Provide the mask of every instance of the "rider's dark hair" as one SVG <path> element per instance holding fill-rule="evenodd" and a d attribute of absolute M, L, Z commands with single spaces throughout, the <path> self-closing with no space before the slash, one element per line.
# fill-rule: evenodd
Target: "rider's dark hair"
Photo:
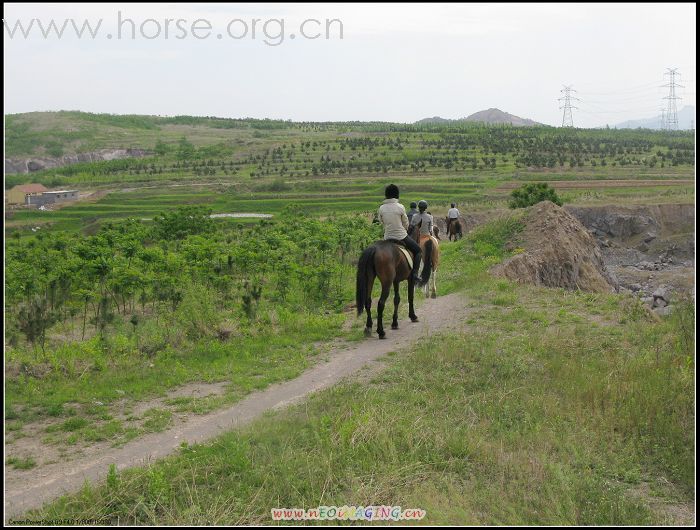
<path fill-rule="evenodd" d="M 399 189 L 396 185 L 392 184 L 389 184 L 385 189 L 385 198 L 388 199 L 393 198 L 398 199 L 399 197 Z"/>
<path fill-rule="evenodd" d="M 415 209 L 417 206 L 418 205 L 414 202 L 411 202 L 410 204 L 410 208 L 411 208 Z"/>
<path fill-rule="evenodd" d="M 451 203 L 451 208 L 455 208 L 455 203 Z"/>

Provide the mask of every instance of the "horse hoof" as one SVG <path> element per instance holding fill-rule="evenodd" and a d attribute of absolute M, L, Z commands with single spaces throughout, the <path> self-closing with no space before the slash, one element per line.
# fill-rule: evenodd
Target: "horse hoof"
<path fill-rule="evenodd" d="M 392 330 L 398 330 L 399 328 L 398 324 L 392 324 L 391 327 Z"/>
<path fill-rule="evenodd" d="M 366 337 L 370 337 L 372 335 L 372 331 L 371 328 L 365 328 L 364 331 L 364 336 Z"/>
<path fill-rule="evenodd" d="M 437 298 L 436 293 L 432 293 L 431 296 L 432 300 L 433 299 Z"/>
<path fill-rule="evenodd" d="M 419 320 L 417 316 L 415 317 L 411 317 L 411 322 L 415 323 L 420 321 Z"/>
<path fill-rule="evenodd" d="M 386 339 L 386 334 L 384 333 L 382 333 L 378 335 L 378 338 L 381 339 Z"/>

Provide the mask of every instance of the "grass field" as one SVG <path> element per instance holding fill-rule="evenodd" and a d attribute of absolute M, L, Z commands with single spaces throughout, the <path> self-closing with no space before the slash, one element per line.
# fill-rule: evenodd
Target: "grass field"
<path fill-rule="evenodd" d="M 106 485 L 88 487 L 33 514 L 31 518 L 90 518 L 127 524 L 269 524 L 272 507 L 399 505 L 427 510 L 426 524 L 680 524 L 693 495 L 694 477 L 692 304 L 687 304 L 669 320 L 654 325 L 631 299 L 520 286 L 491 278 L 485 270 L 502 256 L 501 246 L 510 229 L 496 223 L 468 241 L 445 246 L 446 274 L 441 288 L 464 290 L 471 317 L 460 332 L 435 336 L 386 359 L 384 370 L 363 381 L 352 381 L 314 396 L 308 403 L 269 415 L 239 432 L 232 432 L 206 445 L 184 446 L 179 454 L 141 469 L 112 474 Z"/>
<path fill-rule="evenodd" d="M 365 123 L 303 123 L 187 117 L 117 116 L 64 112 L 6 116 L 6 155 L 15 158 L 68 155 L 101 149 L 133 147 L 153 151 L 145 158 L 79 164 L 6 178 L 6 187 L 35 180 L 52 187 L 75 187 L 94 196 L 48 211 L 17 208 L 6 212 L 7 279 L 14 286 L 6 303 L 6 441 L 15 450 L 30 436 L 61 450 L 88 448 L 97 443 L 118 445 L 171 426 L 174 413 L 200 414 L 235 403 L 250 392 L 300 375 L 332 339 L 359 340 L 363 323 L 352 314 L 355 262 L 360 248 L 380 234 L 369 221 L 390 181 L 400 185 L 402 203 L 426 199 L 434 215 L 443 215 L 451 201 L 465 214 L 506 209 L 511 189 L 529 181 L 549 181 L 567 204 L 651 204 L 695 201 L 694 139 L 690 133 Z M 140 524 L 266 524 L 274 507 L 387 504 L 426 509 L 426 524 L 682 524 L 692 522 L 694 479 L 694 303 L 678 299 L 671 316 L 657 323 L 634 298 L 521 286 L 491 277 L 487 270 L 508 255 L 504 245 L 520 227 L 517 214 L 502 216 L 458 243 L 444 243 L 437 294 L 464 293 L 470 317 L 457 332 L 438 334 L 385 358 L 382 370 L 319 393 L 304 404 L 270 414 L 247 427 L 143 468 L 110 474 L 106 484 L 90 485 L 29 515 L 33 518 L 76 518 Z M 225 392 L 206 399 L 183 399 L 124 418 L 117 410 L 125 403 L 127 411 L 189 383 L 230 383 Z M 265 213 L 272 219 L 200 219 L 182 206 L 203 206 L 214 213 Z M 43 465 L 40 459 L 13 453 L 5 462 L 17 473 Z M 179 224 L 162 220 L 111 224 L 126 219 L 151 220 L 163 212 L 180 215 Z M 47 340 L 32 327 L 43 320 L 51 325 Z"/>
<path fill-rule="evenodd" d="M 5 224 L 9 231 L 20 230 L 24 232 L 33 227 L 47 225 L 60 230 L 93 230 L 102 222 L 130 217 L 138 219 L 152 218 L 163 211 L 184 205 L 195 204 L 207 205 L 215 213 L 252 213 L 277 214 L 291 204 L 312 215 L 375 211 L 383 196 L 383 190 L 386 180 L 364 178 L 314 182 L 313 186 L 302 183 L 289 185 L 284 191 L 258 191 L 238 185 L 215 184 L 192 186 L 138 188 L 132 191 L 115 191 L 95 201 L 79 202 L 54 211 L 15 210 Z M 454 177 L 413 179 L 396 177 L 390 180 L 398 184 L 406 201 L 428 200 L 434 214 L 443 214 L 452 202 L 456 202 L 464 212 L 493 208 L 506 207 L 511 189 L 520 183 L 513 181 L 454 182 Z M 567 202 L 602 203 L 623 199 L 635 202 L 688 202 L 694 200 L 694 185 L 685 179 L 662 184 L 657 181 L 634 183 L 623 181 L 613 186 L 597 181 L 578 182 L 571 186 L 555 186 Z M 256 219 L 225 219 L 227 223 L 256 223 Z"/>

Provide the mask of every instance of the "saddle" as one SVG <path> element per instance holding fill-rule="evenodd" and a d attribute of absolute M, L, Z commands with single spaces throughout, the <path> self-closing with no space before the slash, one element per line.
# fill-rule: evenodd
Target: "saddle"
<path fill-rule="evenodd" d="M 403 241 L 396 239 L 390 239 L 386 241 L 389 241 L 397 246 L 397 247 L 403 254 L 406 258 L 408 262 L 409 268 L 413 268 L 413 256 L 412 252 L 405 247 Z"/>
<path fill-rule="evenodd" d="M 399 250 L 403 253 L 407 260 L 410 269 L 414 268 L 413 267 L 413 257 L 411 252 L 401 244 L 400 244 L 398 245 L 397 245 Z"/>

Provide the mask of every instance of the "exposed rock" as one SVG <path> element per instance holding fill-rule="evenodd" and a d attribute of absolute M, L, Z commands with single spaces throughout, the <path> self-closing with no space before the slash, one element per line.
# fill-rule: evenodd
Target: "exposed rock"
<path fill-rule="evenodd" d="M 649 215 L 638 213 L 628 213 L 600 211 L 594 208 L 585 208 L 567 207 L 567 210 L 574 215 L 586 226 L 592 228 L 596 231 L 596 235 L 601 234 L 605 236 L 624 238 L 628 238 L 638 234 L 647 233 L 646 238 L 650 241 L 656 236 L 659 226 L 655 219 Z"/>
<path fill-rule="evenodd" d="M 653 302 L 652 303 L 652 308 L 665 307 L 669 304 L 663 299 L 661 298 L 654 298 Z"/>
<path fill-rule="evenodd" d="M 667 306 L 670 302 L 670 293 L 669 289 L 665 286 L 660 286 L 652 293 L 653 301 L 653 306 Z"/>
<path fill-rule="evenodd" d="M 672 310 L 671 306 L 658 306 L 660 307 L 656 307 L 652 310 L 659 316 L 665 316 L 669 315 L 672 311 Z"/>
<path fill-rule="evenodd" d="M 150 155 L 152 152 L 142 149 L 103 149 L 101 150 L 58 157 L 34 157 L 26 159 L 5 158 L 5 171 L 7 174 L 20 173 L 28 173 L 72 164 L 82 162 L 89 162 L 113 160 L 127 158 L 136 158 Z"/>
<path fill-rule="evenodd" d="M 600 250 L 595 240 L 579 221 L 565 210 L 549 201 L 544 201 L 530 208 L 524 219 L 525 227 L 515 244 L 526 251 L 516 255 L 492 269 L 494 273 L 520 282 L 551 287 L 598 292 L 614 292 L 617 288 L 617 282 L 605 267 Z"/>
<path fill-rule="evenodd" d="M 645 243 L 649 244 L 657 238 L 660 232 L 665 231 L 675 233 L 685 230 L 692 231 L 695 220 L 695 204 L 674 204 L 644 205 L 623 207 L 614 205 L 584 207 L 567 205 L 565 209 L 577 218 L 585 227 L 595 231 L 597 235 L 626 239 L 637 236 Z"/>

